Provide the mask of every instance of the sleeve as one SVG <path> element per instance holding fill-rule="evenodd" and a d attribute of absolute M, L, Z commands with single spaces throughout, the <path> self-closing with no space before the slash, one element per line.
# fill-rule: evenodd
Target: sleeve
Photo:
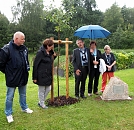
<path fill-rule="evenodd" d="M 102 57 L 102 54 L 100 50 L 99 51 L 99 59 L 103 58 Z"/>
<path fill-rule="evenodd" d="M 99 63 L 100 65 L 100 60 L 102 57 L 101 51 L 99 49 L 98 51 L 98 55 L 97 60 Z"/>
<path fill-rule="evenodd" d="M 54 52 L 54 50 L 51 50 L 50 53 L 54 58 L 54 61 L 57 57 L 58 56 L 53 56 Z"/>
<path fill-rule="evenodd" d="M 0 49 L 0 71 L 4 73 L 5 73 L 5 69 L 6 65 L 7 62 L 9 57 L 7 53 L 2 49 Z"/>
<path fill-rule="evenodd" d="M 113 53 L 112 52 L 113 62 L 117 60 L 116 59 Z"/>
<path fill-rule="evenodd" d="M 90 64 L 93 65 L 93 60 L 94 62 L 95 58 L 91 52 L 90 53 L 90 48 L 89 50 L 90 60 Z"/>
<path fill-rule="evenodd" d="M 101 52 L 100 50 L 97 50 L 97 60 L 98 62 L 101 57 L 102 59 Z"/>
<path fill-rule="evenodd" d="M 28 49 L 26 47 L 27 53 L 26 59 L 27 61 L 27 70 L 30 71 L 30 67 L 28 55 Z"/>
<path fill-rule="evenodd" d="M 115 60 L 116 62 L 116 59 L 113 53 L 111 53 L 112 59 L 112 65 Z M 114 72 L 116 70 L 115 65 L 113 65 L 111 70 Z"/>
<path fill-rule="evenodd" d="M 33 69 L 32 78 L 33 80 L 37 80 L 38 68 L 38 67 L 40 63 L 42 55 L 41 57 L 41 51 L 38 51 L 35 58 L 33 65 Z"/>
<path fill-rule="evenodd" d="M 72 62 L 74 69 L 74 73 L 78 68 L 78 66 L 76 60 L 76 50 L 73 50 L 72 61 Z"/>
<path fill-rule="evenodd" d="M 105 60 L 105 56 L 104 52 L 101 56 L 104 61 L 106 62 Z"/>

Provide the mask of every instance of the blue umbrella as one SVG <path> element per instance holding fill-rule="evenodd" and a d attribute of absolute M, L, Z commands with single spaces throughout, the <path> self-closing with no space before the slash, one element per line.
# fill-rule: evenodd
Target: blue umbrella
<path fill-rule="evenodd" d="M 74 34 L 74 36 L 77 36 L 81 38 L 98 39 L 96 38 L 105 38 L 111 34 L 109 31 L 102 27 L 98 25 L 85 25 L 87 26 L 83 26 L 76 30 Z"/>

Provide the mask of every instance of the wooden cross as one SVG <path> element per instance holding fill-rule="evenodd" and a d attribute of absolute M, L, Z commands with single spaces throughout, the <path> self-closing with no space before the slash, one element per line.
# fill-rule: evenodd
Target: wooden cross
<path fill-rule="evenodd" d="M 68 75 L 69 71 L 69 59 L 68 54 L 69 48 L 69 44 L 73 43 L 73 42 L 68 40 L 68 38 L 65 39 L 65 41 L 59 40 L 53 40 L 55 39 L 51 37 L 50 39 L 52 39 L 54 43 L 59 44 L 65 44 L 66 52 L 66 98 L 69 98 L 69 73 Z M 53 103 L 54 99 L 54 84 L 52 80 L 51 94 L 51 100 Z M 54 64 L 53 67 L 53 74 L 52 77 L 54 74 Z"/>

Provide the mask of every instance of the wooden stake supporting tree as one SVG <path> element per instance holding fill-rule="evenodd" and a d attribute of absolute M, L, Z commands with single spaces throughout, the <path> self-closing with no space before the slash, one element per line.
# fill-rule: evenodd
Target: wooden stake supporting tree
<path fill-rule="evenodd" d="M 68 54 L 69 48 L 69 44 L 73 43 L 71 42 L 73 41 L 69 41 L 67 37 L 65 41 L 58 40 L 54 40 L 53 39 L 54 43 L 59 44 L 65 44 L 66 50 L 66 98 L 69 98 L 69 58 Z M 54 83 L 52 83 L 51 96 L 51 100 L 53 103 L 54 99 Z M 60 67 L 57 67 L 57 71 L 58 69 Z M 54 76 L 54 72 L 53 70 L 53 74 Z M 58 95 L 59 97 L 59 93 L 58 91 Z M 59 87 L 58 90 L 59 92 Z M 57 74 L 58 76 L 58 73 Z"/>

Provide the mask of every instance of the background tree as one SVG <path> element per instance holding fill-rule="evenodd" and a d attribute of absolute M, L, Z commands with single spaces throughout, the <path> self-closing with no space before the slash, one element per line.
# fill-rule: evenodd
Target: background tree
<path fill-rule="evenodd" d="M 47 5 L 48 9 L 44 9 L 45 3 L 43 0 L 16 0 L 17 2 L 16 6 L 12 6 L 11 10 L 13 14 L 13 21 L 9 22 L 7 18 L 2 14 L 0 12 L 0 46 L 3 46 L 3 44 L 7 43 L 12 39 L 14 32 L 18 31 L 22 31 L 25 33 L 26 37 L 26 43 L 25 43 L 28 48 L 33 51 L 38 49 L 43 39 L 48 38 L 52 36 L 56 39 L 58 39 L 58 34 L 57 29 L 59 29 L 60 35 L 60 39 L 64 39 L 67 37 L 75 43 L 77 37 L 74 37 L 74 34 L 75 30 L 84 25 L 95 24 L 100 25 L 108 30 L 112 33 L 109 38 L 105 39 L 97 39 L 97 42 L 99 42 L 98 46 L 99 48 L 103 48 L 105 44 L 109 44 L 114 48 L 121 48 L 121 46 L 117 46 L 116 39 L 120 43 L 125 45 L 123 47 L 128 48 L 129 46 L 133 47 L 133 42 L 134 20 L 134 8 L 127 8 L 125 5 L 121 8 L 115 3 L 103 13 L 98 9 L 96 8 L 97 4 L 95 0 L 62 0 L 62 7 L 56 8 L 58 9 L 52 8 L 50 7 L 52 6 L 48 6 Z M 76 48 L 76 44 L 71 44 L 70 47 L 69 54 L 71 54 L 73 49 Z M 85 39 L 85 43 L 87 47 L 89 44 L 89 39 Z M 65 54 L 64 47 L 63 49 L 61 44 L 61 54 Z M 51 16 L 49 20 L 48 21 L 47 16 Z M 60 29 L 58 24 L 64 25 L 60 27 Z M 55 20 L 59 19 L 58 23 Z M 64 26 L 65 25 L 67 25 L 67 28 Z M 122 43 L 125 42 L 127 43 Z"/>
<path fill-rule="evenodd" d="M 43 30 L 43 26 L 45 26 L 45 20 L 44 22 L 42 18 L 43 16 L 43 8 L 44 8 L 43 4 L 43 0 L 22 0 L 18 1 L 17 5 L 14 9 L 14 11 L 12 7 L 12 10 L 14 15 L 14 20 L 16 20 L 15 18 L 17 18 L 20 30 L 20 31 L 24 32 L 24 33 L 26 36 L 26 46 L 30 49 L 31 47 L 34 52 L 34 49 L 39 47 L 40 45 L 40 43 L 45 36 L 45 32 Z"/>
<path fill-rule="evenodd" d="M 97 5 L 96 6 L 96 1 L 94 0 L 71 0 L 73 1 L 67 0 L 63 0 L 62 2 L 62 6 L 64 6 L 65 10 L 69 10 L 72 6 L 75 8 L 75 13 L 73 13 L 73 16 L 70 22 L 71 22 L 73 26 L 77 28 L 84 25 L 95 24 L 100 24 L 102 20 L 102 12 L 96 9 Z"/>
<path fill-rule="evenodd" d="M 115 2 L 111 7 L 109 10 L 108 8 L 104 14 L 104 21 L 102 23 L 103 28 L 104 27 L 112 33 L 115 32 L 119 25 L 121 25 L 122 27 L 124 20 L 123 22 L 123 18 L 121 12 L 121 8 L 119 7 L 118 6 Z"/>
<path fill-rule="evenodd" d="M 72 41 L 73 39 L 73 43 L 74 41 L 75 43 L 76 39 L 78 38 L 73 36 L 75 30 L 84 25 L 94 24 L 98 24 L 100 25 L 103 19 L 103 13 L 100 11 L 96 9 L 97 5 L 95 0 L 70 0 L 72 1 L 68 0 L 63 0 L 62 3 L 62 5 L 66 11 L 71 9 L 72 5 L 74 7 L 75 11 L 73 14 L 72 18 L 70 20 L 70 26 L 73 27 L 72 33 L 70 33 L 69 38 L 71 38 Z M 76 44 L 72 44 L 73 48 L 77 47 L 76 46 Z M 88 41 L 90 39 L 86 40 Z M 89 42 L 87 42 L 87 43 L 89 44 Z"/>
<path fill-rule="evenodd" d="M 124 30 L 120 25 L 117 29 L 116 32 L 115 31 L 109 39 L 109 44 L 112 48 L 117 49 L 129 49 L 134 48 L 134 37 L 133 26 L 134 25 L 130 24 L 127 26 L 129 27 Z"/>
<path fill-rule="evenodd" d="M 9 25 L 9 21 L 8 21 L 7 17 L 2 14 L 1 13 L 0 11 L 0 47 L 3 47 L 3 45 L 8 43 L 11 38 L 8 32 L 9 28 L 8 30 Z"/>
<path fill-rule="evenodd" d="M 123 15 L 124 25 L 124 30 L 126 27 L 127 29 L 130 24 L 134 25 L 134 8 L 128 8 L 124 5 L 121 9 L 122 17 Z M 134 31 L 134 28 L 133 29 Z"/>

